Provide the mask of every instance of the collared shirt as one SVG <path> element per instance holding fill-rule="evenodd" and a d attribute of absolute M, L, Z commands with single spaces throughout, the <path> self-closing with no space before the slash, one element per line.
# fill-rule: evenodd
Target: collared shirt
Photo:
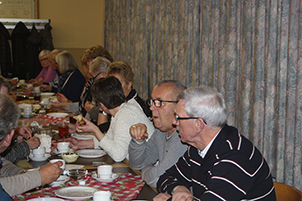
<path fill-rule="evenodd" d="M 220 129 L 211 141 L 206 147 L 204 150 L 199 150 L 198 148 L 198 154 L 203 158 L 204 158 L 211 146 L 214 141 L 220 132 L 222 130 Z"/>

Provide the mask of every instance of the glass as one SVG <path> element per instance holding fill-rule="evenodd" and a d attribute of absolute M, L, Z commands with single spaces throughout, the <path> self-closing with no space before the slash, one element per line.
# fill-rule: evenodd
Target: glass
<path fill-rule="evenodd" d="M 69 133 L 69 129 L 68 124 L 64 122 L 60 122 L 58 125 L 59 134 L 60 138 L 64 138 L 68 137 Z"/>
<path fill-rule="evenodd" d="M 162 100 L 158 99 L 152 100 L 154 99 L 150 98 L 147 100 L 147 104 L 151 107 L 153 103 L 154 105 L 154 106 L 158 108 L 162 107 L 162 102 L 174 103 L 178 103 L 178 101 L 174 101 Z"/>
<path fill-rule="evenodd" d="M 199 118 L 203 119 L 200 117 L 179 117 L 176 113 L 175 115 L 175 119 L 176 121 L 181 120 L 195 119 L 199 119 Z M 203 120 L 205 124 L 207 124 L 205 120 Z"/>

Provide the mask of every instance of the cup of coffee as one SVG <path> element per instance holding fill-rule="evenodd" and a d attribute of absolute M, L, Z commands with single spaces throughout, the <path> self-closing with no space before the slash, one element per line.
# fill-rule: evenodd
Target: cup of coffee
<path fill-rule="evenodd" d="M 112 176 L 112 171 L 113 167 L 110 165 L 101 165 L 99 166 L 98 167 L 97 172 L 98 174 L 98 178 L 103 179 L 110 179 Z"/>
<path fill-rule="evenodd" d="M 58 151 L 63 153 L 64 152 L 68 152 L 70 149 L 70 143 L 68 142 L 59 142 L 57 145 L 57 147 Z"/>
<path fill-rule="evenodd" d="M 93 201 L 110 201 L 111 199 L 111 192 L 109 191 L 96 191 L 93 195 Z"/>
<path fill-rule="evenodd" d="M 23 112 L 25 116 L 30 116 L 32 113 L 32 105 L 26 104 L 24 107 Z"/>
<path fill-rule="evenodd" d="M 40 146 L 37 148 L 32 150 L 33 156 L 35 158 L 42 158 L 45 156 L 46 148 L 44 146 Z"/>
<path fill-rule="evenodd" d="M 62 159 L 53 159 L 49 161 L 51 162 L 49 163 L 55 163 L 59 161 L 60 161 L 64 164 L 63 165 L 59 167 L 64 170 L 65 168 L 65 164 L 66 164 L 64 160 Z"/>

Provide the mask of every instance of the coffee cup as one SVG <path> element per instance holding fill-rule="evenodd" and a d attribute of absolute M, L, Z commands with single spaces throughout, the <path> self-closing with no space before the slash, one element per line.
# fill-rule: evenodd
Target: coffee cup
<path fill-rule="evenodd" d="M 41 91 L 40 92 L 40 87 L 34 87 L 34 92 L 36 93 L 40 93 Z"/>
<path fill-rule="evenodd" d="M 32 106 L 30 105 L 25 105 L 23 111 L 23 112 L 25 116 L 30 116 L 32 113 Z"/>
<path fill-rule="evenodd" d="M 70 143 L 68 142 L 60 142 L 57 144 L 57 148 L 59 152 L 68 152 L 70 149 Z"/>
<path fill-rule="evenodd" d="M 93 195 L 93 201 L 110 201 L 111 197 L 111 192 L 109 191 L 96 191 Z"/>
<path fill-rule="evenodd" d="M 48 98 L 43 98 L 41 102 L 41 104 L 46 105 L 48 105 L 50 101 L 50 99 Z"/>
<path fill-rule="evenodd" d="M 65 168 L 65 164 L 66 164 L 64 160 L 60 159 L 53 159 L 49 161 L 51 162 L 49 163 L 55 163 L 59 161 L 60 161 L 64 164 L 63 165 L 59 167 L 64 170 Z"/>
<path fill-rule="evenodd" d="M 21 79 L 20 78 L 19 83 L 24 84 L 25 84 L 25 79 Z"/>
<path fill-rule="evenodd" d="M 98 167 L 97 172 L 98 174 L 98 178 L 103 179 L 110 179 L 112 176 L 112 171 L 113 167 L 110 165 L 101 165 L 99 166 Z"/>
<path fill-rule="evenodd" d="M 45 156 L 46 148 L 43 146 L 41 146 L 37 148 L 32 150 L 33 156 L 35 158 L 43 158 Z"/>

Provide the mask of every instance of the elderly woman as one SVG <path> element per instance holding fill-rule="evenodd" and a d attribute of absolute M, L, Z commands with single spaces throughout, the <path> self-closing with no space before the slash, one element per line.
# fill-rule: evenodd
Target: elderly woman
<path fill-rule="evenodd" d="M 128 148 L 131 138 L 129 131 L 130 127 L 135 124 L 140 123 L 146 124 L 148 135 L 151 136 L 154 130 L 153 124 L 149 120 L 140 107 L 140 106 L 133 98 L 126 102 L 126 100 L 120 80 L 110 75 L 109 77 L 100 79 L 95 82 L 91 89 L 92 95 L 99 104 L 103 111 L 112 116 L 109 129 L 106 135 L 100 131 L 100 130 L 96 125 L 84 118 L 86 125 L 82 126 L 81 127 L 77 121 L 77 130 L 85 132 L 93 132 L 97 138 L 89 140 L 79 140 L 71 138 L 65 140 L 71 142 L 72 148 L 76 149 L 97 148 L 101 148 L 107 152 L 107 153 L 114 161 L 119 162 L 128 157 Z"/>
<path fill-rule="evenodd" d="M 54 87 L 49 85 L 45 86 L 41 85 L 41 90 L 45 89 L 47 87 L 51 91 L 57 93 L 61 93 L 65 95 L 68 99 L 74 102 L 75 102 L 79 101 L 82 90 L 86 81 L 83 75 L 78 69 L 78 67 L 72 55 L 72 54 L 67 51 L 63 51 L 56 56 L 56 61 L 58 69 L 61 75 L 59 80 L 58 87 Z"/>
<path fill-rule="evenodd" d="M 80 98 L 79 102 L 61 103 L 56 103 L 52 105 L 52 106 L 55 111 L 62 110 L 62 109 L 67 111 L 68 112 L 72 112 L 81 113 L 84 117 L 87 113 L 85 109 L 85 103 L 87 102 L 91 103 L 92 101 L 92 96 L 90 90 L 91 87 L 94 82 L 99 79 L 102 78 L 106 77 L 106 73 L 108 69 L 111 62 L 107 59 L 103 57 L 96 57 L 90 64 L 89 68 L 89 72 L 92 76 L 89 81 L 90 84 L 85 86 L 80 97 Z"/>
<path fill-rule="evenodd" d="M 56 72 L 52 69 L 50 68 L 50 64 L 48 60 L 48 59 L 50 52 L 49 50 L 42 50 L 39 54 L 39 59 L 42 66 L 43 67 L 40 73 L 35 79 L 31 79 L 29 82 L 36 86 L 41 85 L 43 82 L 48 83 L 52 82 L 55 78 L 56 76 Z"/>

